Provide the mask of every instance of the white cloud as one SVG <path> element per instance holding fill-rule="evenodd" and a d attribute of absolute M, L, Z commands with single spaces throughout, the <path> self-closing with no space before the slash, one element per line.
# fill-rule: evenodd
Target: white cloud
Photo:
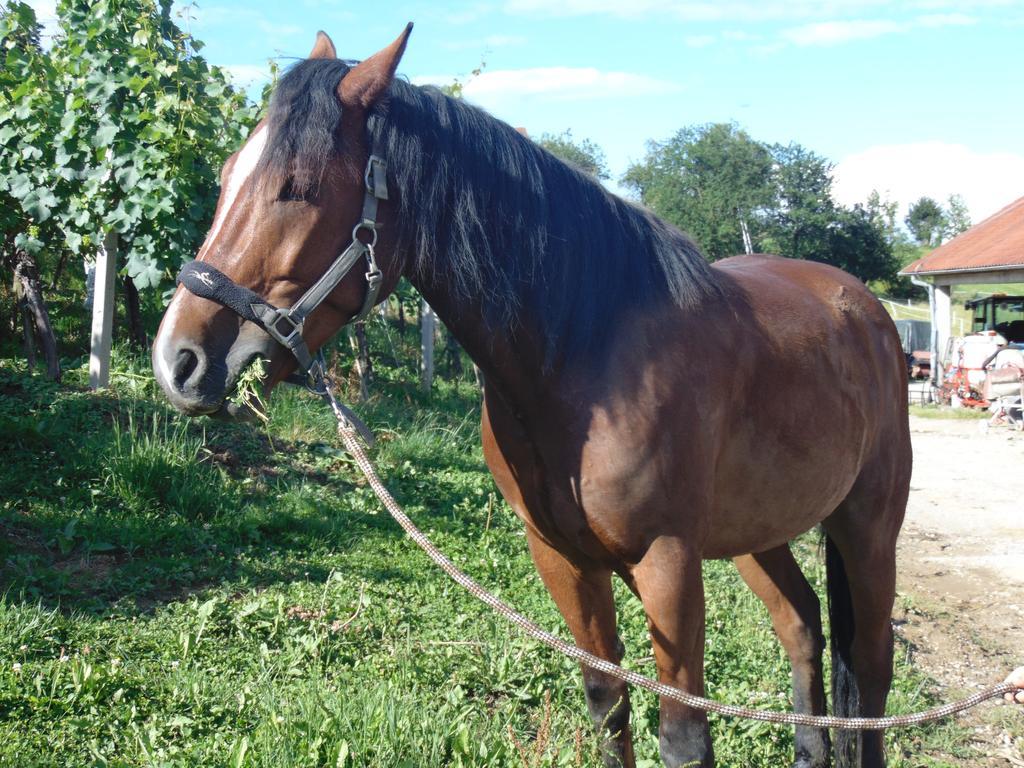
<path fill-rule="evenodd" d="M 688 47 L 695 48 L 701 48 L 722 43 L 744 43 L 753 42 L 761 39 L 759 35 L 742 30 L 732 29 L 727 29 L 719 34 L 695 34 L 684 37 L 683 41 Z"/>
<path fill-rule="evenodd" d="M 230 76 L 234 83 L 240 87 L 246 88 L 255 84 L 259 84 L 270 80 L 270 72 L 268 64 L 260 65 L 238 64 L 240 65 L 224 65 L 222 67 Z"/>
<path fill-rule="evenodd" d="M 831 45 L 855 40 L 870 39 L 890 34 L 907 32 L 917 28 L 936 28 L 948 26 L 964 26 L 976 23 L 976 19 L 964 14 L 931 14 L 904 21 L 882 20 L 862 20 L 828 21 L 803 25 L 783 31 L 782 36 L 790 42 L 800 46 L 819 45 Z"/>
<path fill-rule="evenodd" d="M 718 39 L 715 35 L 707 34 L 695 35 L 687 36 L 684 41 L 688 47 L 695 48 L 700 48 L 712 45 L 718 41 Z"/>
<path fill-rule="evenodd" d="M 951 13 L 947 14 L 935 14 L 925 15 L 918 17 L 917 22 L 920 26 L 927 27 L 962 26 L 969 26 L 977 23 L 977 18 L 961 13 Z"/>
<path fill-rule="evenodd" d="M 693 1 L 663 0 L 565 0 L 554 3 L 549 0 L 506 0 L 504 8 L 508 13 L 544 16 L 567 16 L 602 15 L 629 18 L 659 15 L 690 21 L 746 21 L 825 19 L 832 17 L 846 17 L 883 10 L 889 12 L 895 7 L 891 0 L 744 0 Z M 938 13 L 948 10 L 959 13 L 975 9 L 1021 7 L 1021 0 L 904 0 L 896 6 L 901 12 L 912 14 L 921 12 Z"/>
<path fill-rule="evenodd" d="M 191 31 L 208 29 L 216 27 L 231 27 L 236 28 L 255 27 L 268 36 L 268 45 L 277 46 L 299 35 L 307 35 L 312 43 L 313 35 L 308 28 L 301 25 L 277 22 L 258 10 L 233 4 L 210 5 L 182 4 L 178 2 L 175 6 L 182 25 Z"/>
<path fill-rule="evenodd" d="M 500 35 L 496 34 L 484 38 L 484 43 L 489 47 L 502 47 L 520 45 L 527 42 L 527 37 L 519 35 Z"/>
<path fill-rule="evenodd" d="M 465 83 L 463 92 L 467 99 L 490 108 L 505 97 L 536 97 L 566 99 L 589 99 L 667 93 L 680 90 L 679 84 L 638 74 L 614 71 L 602 71 L 595 68 L 545 67 L 508 70 L 486 71 Z M 413 77 L 414 84 L 449 84 L 455 79 L 451 74 Z"/>
<path fill-rule="evenodd" d="M 177 16 L 186 25 L 192 27 L 206 27 L 229 23 L 237 23 L 241 21 L 240 15 L 246 15 L 250 21 L 252 17 L 252 12 L 235 10 L 227 7 L 214 5 L 208 6 L 200 6 L 194 3 L 187 3 L 175 2 L 175 9 Z"/>
<path fill-rule="evenodd" d="M 311 37 L 308 33 L 308 29 L 302 26 L 293 24 L 281 24 L 266 19 L 260 18 L 256 23 L 261 30 L 269 35 L 276 35 L 280 37 L 290 37 L 302 34 L 306 34 Z"/>
<path fill-rule="evenodd" d="M 525 36 L 517 35 L 506 35 L 496 34 L 485 37 L 481 40 L 448 41 L 441 44 L 446 49 L 455 51 L 468 50 L 486 50 L 523 45 L 528 41 Z"/>
<path fill-rule="evenodd" d="M 493 14 L 496 9 L 491 2 L 479 2 L 452 9 L 439 7 L 432 9 L 435 15 L 439 14 L 446 23 L 453 25 L 462 25 L 472 23 Z"/>
<path fill-rule="evenodd" d="M 900 220 L 906 214 L 908 205 L 923 196 L 929 196 L 944 204 L 951 194 L 961 194 L 970 209 L 973 221 L 978 222 L 1024 194 L 1024 154 L 979 152 L 963 145 L 937 142 L 874 146 L 846 158 L 836 165 L 834 193 L 837 200 L 846 205 L 865 202 L 871 191 L 877 189 L 883 197 L 900 203 Z"/>
<path fill-rule="evenodd" d="M 906 25 L 897 22 L 885 20 L 852 20 L 848 21 L 833 21 L 808 24 L 783 31 L 783 37 L 791 42 L 801 46 L 816 45 L 829 45 L 859 39 L 868 39 L 905 30 Z"/>
<path fill-rule="evenodd" d="M 723 38 L 728 41 L 745 42 L 759 39 L 759 36 L 742 30 L 726 30 L 723 34 Z"/>

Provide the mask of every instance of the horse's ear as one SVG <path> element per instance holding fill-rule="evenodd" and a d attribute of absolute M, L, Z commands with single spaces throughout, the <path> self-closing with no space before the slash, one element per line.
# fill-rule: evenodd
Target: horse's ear
<path fill-rule="evenodd" d="M 353 67 L 342 79 L 339 85 L 338 92 L 343 106 L 365 110 L 370 108 L 385 92 L 390 86 L 414 25 L 410 22 L 402 33 L 392 44 Z"/>
<path fill-rule="evenodd" d="M 331 39 L 323 30 L 317 32 L 316 42 L 308 58 L 313 59 L 337 59 L 336 49 Z"/>

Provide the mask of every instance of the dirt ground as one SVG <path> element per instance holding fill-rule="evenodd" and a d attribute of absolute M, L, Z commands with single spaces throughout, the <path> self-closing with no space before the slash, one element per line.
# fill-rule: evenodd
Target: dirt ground
<path fill-rule="evenodd" d="M 921 669 L 941 683 L 945 701 L 1001 681 L 1013 668 L 1024 665 L 1024 434 L 999 427 L 983 433 L 978 421 L 910 417 L 914 454 L 914 467 L 908 511 L 898 546 L 898 597 L 895 618 L 897 632 L 909 641 Z M 990 702 L 960 719 L 972 731 L 973 746 L 982 756 L 952 761 L 958 765 L 983 767 L 1024 767 L 1024 714 Z"/>

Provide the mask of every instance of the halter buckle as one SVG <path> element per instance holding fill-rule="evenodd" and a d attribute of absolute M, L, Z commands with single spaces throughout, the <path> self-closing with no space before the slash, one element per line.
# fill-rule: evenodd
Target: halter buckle
<path fill-rule="evenodd" d="M 379 200 L 389 200 L 386 177 L 386 163 L 382 158 L 375 154 L 371 154 L 368 159 L 364 180 L 367 191 Z"/>
<path fill-rule="evenodd" d="M 327 395 L 328 383 L 326 361 L 321 349 L 314 357 L 313 363 L 305 375 L 305 388 L 312 393 L 322 397 Z"/>
<path fill-rule="evenodd" d="M 291 350 L 295 345 L 296 340 L 301 341 L 302 337 L 303 321 L 296 322 L 291 316 L 290 309 L 274 307 L 273 311 L 277 317 L 270 322 L 265 322 L 264 326 L 277 341 Z M 284 323 L 289 327 L 284 332 L 278 327 Z"/>

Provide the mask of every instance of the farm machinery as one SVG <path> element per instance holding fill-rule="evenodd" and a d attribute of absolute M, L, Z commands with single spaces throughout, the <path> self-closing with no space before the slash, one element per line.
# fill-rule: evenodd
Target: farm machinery
<path fill-rule="evenodd" d="M 996 295 L 967 302 L 964 307 L 972 312 L 972 332 L 966 336 L 950 338 L 943 359 L 947 362 L 938 383 L 937 400 L 955 407 L 988 408 L 992 413 L 989 425 L 1004 424 L 1024 431 L 1024 315 L 1024 296 Z"/>

